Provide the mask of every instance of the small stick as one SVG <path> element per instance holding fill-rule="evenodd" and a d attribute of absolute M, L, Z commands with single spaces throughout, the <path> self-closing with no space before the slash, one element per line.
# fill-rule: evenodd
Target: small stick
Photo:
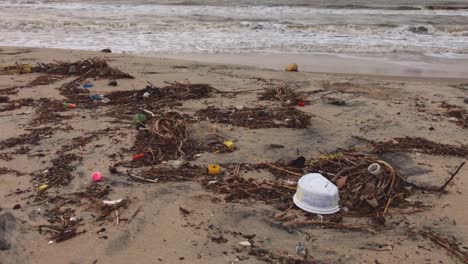
<path fill-rule="evenodd" d="M 116 222 L 118 226 L 120 221 L 119 220 L 119 215 L 118 210 L 115 211 L 116 215 Z"/>
<path fill-rule="evenodd" d="M 152 182 L 152 183 L 156 183 L 159 181 L 155 180 L 147 179 L 139 176 L 133 175 L 129 172 L 127 171 L 128 176 L 135 180 L 137 179 L 141 181 Z"/>
<path fill-rule="evenodd" d="M 266 162 L 263 162 L 263 164 L 267 165 L 275 169 L 291 174 L 297 176 L 303 176 L 303 175 L 298 173 L 287 170 L 273 165 Z"/>
<path fill-rule="evenodd" d="M 153 117 L 157 116 L 152 112 L 148 110 L 144 109 L 141 110 L 144 111 L 144 112 L 149 114 Z"/>
<path fill-rule="evenodd" d="M 438 191 L 444 191 L 444 190 L 446 187 L 453 179 L 458 173 L 465 164 L 467 162 L 463 161 L 457 169 L 452 175 L 445 183 L 444 185 L 440 187 Z"/>
<path fill-rule="evenodd" d="M 140 206 L 134 213 L 130 218 L 128 222 L 126 223 L 128 224 L 132 223 L 131 222 L 141 210 L 142 208 L 142 206 Z"/>

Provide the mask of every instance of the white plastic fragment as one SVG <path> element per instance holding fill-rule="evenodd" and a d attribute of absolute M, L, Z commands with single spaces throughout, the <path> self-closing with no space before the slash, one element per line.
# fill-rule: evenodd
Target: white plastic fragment
<path fill-rule="evenodd" d="M 103 203 L 107 205 L 115 205 L 120 203 L 120 201 L 121 203 L 123 199 L 119 199 L 117 200 L 103 200 Z"/>

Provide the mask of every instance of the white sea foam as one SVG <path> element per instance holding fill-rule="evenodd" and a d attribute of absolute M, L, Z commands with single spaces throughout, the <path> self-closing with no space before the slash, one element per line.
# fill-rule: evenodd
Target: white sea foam
<path fill-rule="evenodd" d="M 458 55 L 464 56 L 468 49 L 468 10 L 411 10 L 320 8 L 313 6 L 259 6 L 251 5 L 227 6 L 136 4 L 82 3 L 69 3 L 54 1 L 42 1 L 0 0 L 0 45 L 32 46 L 97 50 L 104 47 L 110 47 L 115 51 L 147 54 L 273 52 L 318 52 L 351 53 L 414 52 L 454 57 Z"/>

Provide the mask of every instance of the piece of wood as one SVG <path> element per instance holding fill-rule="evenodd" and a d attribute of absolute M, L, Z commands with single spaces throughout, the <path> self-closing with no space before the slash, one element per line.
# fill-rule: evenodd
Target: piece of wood
<path fill-rule="evenodd" d="M 439 190 L 440 191 L 444 191 L 446 187 L 454 178 L 465 164 L 466 162 L 467 161 L 463 161 L 457 169 L 452 175 L 445 183 L 445 184 L 440 187 Z"/>

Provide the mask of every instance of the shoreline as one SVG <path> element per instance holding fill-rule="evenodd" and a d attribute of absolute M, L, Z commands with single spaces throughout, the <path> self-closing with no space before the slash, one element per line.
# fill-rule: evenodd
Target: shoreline
<path fill-rule="evenodd" d="M 364 57 L 336 54 L 319 53 L 315 54 L 295 54 L 273 53 L 221 54 L 182 54 L 176 55 L 166 54 L 162 54 L 110 53 L 114 56 L 135 56 L 145 58 L 167 59 L 184 61 L 194 63 L 225 65 L 243 67 L 254 67 L 259 69 L 283 71 L 286 66 L 292 63 L 298 63 L 300 72 L 316 74 L 323 74 L 360 77 L 393 80 L 426 81 L 457 84 L 455 83 L 468 82 L 468 59 L 460 58 L 444 58 L 424 56 L 418 56 L 418 61 L 403 62 L 397 57 L 392 59 Z M 83 52 L 98 52 L 98 50 L 87 50 L 52 48 L 5 46 L 0 46 L 0 49 L 49 50 Z"/>

